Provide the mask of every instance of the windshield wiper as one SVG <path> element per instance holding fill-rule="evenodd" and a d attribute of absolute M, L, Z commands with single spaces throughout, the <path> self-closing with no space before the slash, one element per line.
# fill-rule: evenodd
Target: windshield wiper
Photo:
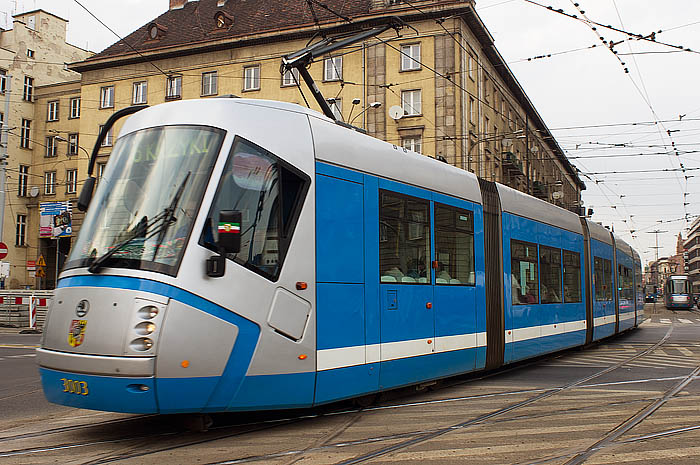
<path fill-rule="evenodd" d="M 189 171 L 180 185 L 169 205 L 164 211 L 164 220 L 158 232 L 159 234 L 155 246 L 152 260 L 155 260 L 163 240 L 171 224 L 176 222 L 175 213 L 177 206 L 184 191 L 186 185 L 191 175 L 191 171 Z"/>
<path fill-rule="evenodd" d="M 134 232 L 126 239 L 120 242 L 107 252 L 92 262 L 88 268 L 88 272 L 96 273 L 109 258 L 137 238 L 142 238 L 144 242 L 156 235 L 159 234 L 153 259 L 155 259 L 159 247 L 171 223 L 176 221 L 174 214 L 187 182 L 191 174 L 189 171 L 185 178 L 179 187 L 169 205 L 160 213 L 154 217 L 149 225 L 146 215 L 142 218 L 138 225 L 134 228 Z M 158 224 L 157 228 L 148 233 L 148 229 L 153 227 Z"/>

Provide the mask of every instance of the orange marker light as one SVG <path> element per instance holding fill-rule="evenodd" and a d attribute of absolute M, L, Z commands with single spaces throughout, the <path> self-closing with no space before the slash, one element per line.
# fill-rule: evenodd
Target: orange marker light
<path fill-rule="evenodd" d="M 307 357 L 307 355 L 305 354 L 300 354 L 298 357 L 299 360 L 305 360 Z"/>
<path fill-rule="evenodd" d="M 296 289 L 299 290 L 306 290 L 308 286 L 309 285 L 305 282 L 297 282 L 296 285 Z"/>
<path fill-rule="evenodd" d="M 431 342 L 433 341 L 429 339 L 427 342 L 429 344 L 433 343 Z"/>
<path fill-rule="evenodd" d="M 184 368 L 188 368 L 190 364 L 191 363 L 187 360 L 183 360 L 181 363 L 181 366 Z"/>

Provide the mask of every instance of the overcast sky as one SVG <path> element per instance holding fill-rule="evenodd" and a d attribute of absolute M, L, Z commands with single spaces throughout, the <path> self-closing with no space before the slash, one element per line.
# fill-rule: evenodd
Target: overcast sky
<path fill-rule="evenodd" d="M 522 0 L 476 0 L 477 10 L 495 40 L 498 49 L 545 121 L 582 175 L 587 185 L 583 201 L 595 210 L 594 220 L 613 227 L 616 233 L 638 250 L 646 261 L 654 258 L 655 230 L 669 231 L 658 235 L 661 257 L 675 253 L 676 236 L 687 228 L 700 210 L 700 147 L 696 140 L 700 134 L 700 93 L 697 88 L 700 71 L 700 53 L 682 51 L 650 41 L 628 40 L 628 35 L 584 23 Z M 573 0 L 544 0 L 540 3 L 582 18 L 580 8 L 589 20 L 644 36 L 656 31 L 656 41 L 700 51 L 700 2 L 685 0 L 582 0 L 575 6 Z M 118 39 L 94 19 L 74 0 L 0 0 L 0 24 L 7 22 L 13 13 L 41 7 L 68 20 L 68 42 L 98 52 Z M 78 0 L 118 34 L 124 36 L 166 11 L 169 0 Z M 621 42 L 613 47 L 617 56 L 604 44 L 599 35 L 606 41 Z"/>

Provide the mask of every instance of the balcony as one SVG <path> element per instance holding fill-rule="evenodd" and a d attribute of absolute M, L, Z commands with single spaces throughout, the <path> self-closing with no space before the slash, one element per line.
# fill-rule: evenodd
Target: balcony
<path fill-rule="evenodd" d="M 504 170 L 511 176 L 524 176 L 524 173 L 522 163 L 512 152 L 503 152 L 503 158 L 502 165 Z"/>
<path fill-rule="evenodd" d="M 549 195 L 547 185 L 540 181 L 534 181 L 533 183 L 532 192 L 534 196 L 542 200 L 548 200 Z"/>

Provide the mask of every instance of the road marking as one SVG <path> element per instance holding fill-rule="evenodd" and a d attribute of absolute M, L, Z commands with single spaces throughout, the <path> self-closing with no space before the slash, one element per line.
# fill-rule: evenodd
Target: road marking
<path fill-rule="evenodd" d="M 8 358 L 21 358 L 32 357 L 36 357 L 36 354 L 24 354 L 20 355 L 12 355 L 5 357 Z"/>
<path fill-rule="evenodd" d="M 662 318 L 660 320 L 661 323 L 666 324 L 671 324 L 671 320 L 670 319 Z"/>
<path fill-rule="evenodd" d="M 690 320 L 686 319 L 680 319 L 677 321 L 679 321 L 685 324 L 692 324 L 694 323 Z"/>
<path fill-rule="evenodd" d="M 0 348 L 9 348 L 30 349 L 35 349 L 39 347 L 38 345 L 31 345 L 11 344 L 0 344 Z"/>
<path fill-rule="evenodd" d="M 687 348 L 679 347 L 676 349 L 684 355 L 688 356 L 692 356 L 694 355 L 692 351 L 688 350 Z"/>

